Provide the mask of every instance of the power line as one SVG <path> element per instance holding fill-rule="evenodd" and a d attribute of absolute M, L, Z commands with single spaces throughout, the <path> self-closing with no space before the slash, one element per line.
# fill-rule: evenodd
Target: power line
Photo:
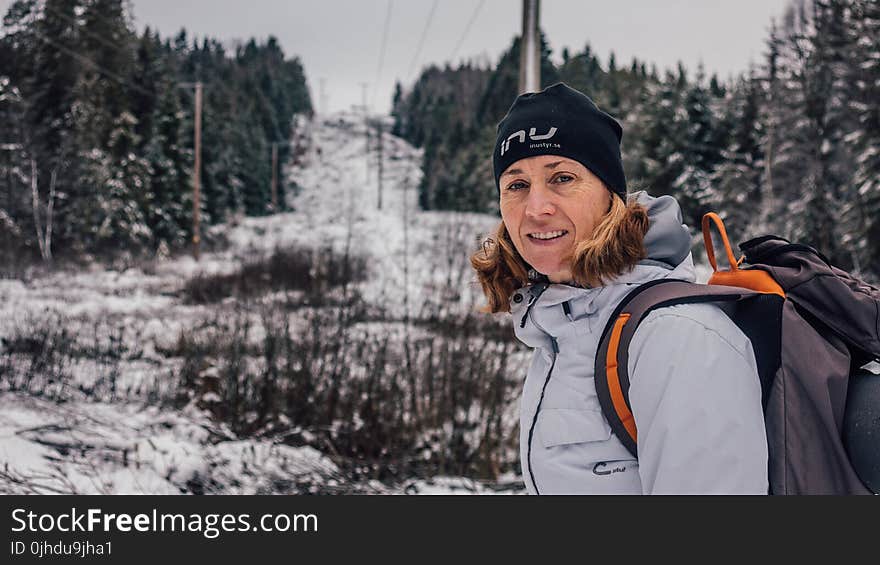
<path fill-rule="evenodd" d="M 68 23 L 76 26 L 76 30 L 89 36 L 95 39 L 114 50 L 118 50 L 121 46 L 119 44 L 115 44 L 100 35 L 90 31 L 81 26 L 76 20 L 54 9 L 49 8 L 48 3 L 44 7 L 44 11 L 48 12 L 62 19 Z"/>
<path fill-rule="evenodd" d="M 127 86 L 149 96 L 153 96 L 155 94 L 149 91 L 111 71 L 105 69 L 89 58 L 48 37 L 47 35 L 35 29 L 29 30 L 41 39 L 80 61 L 90 66 L 110 79 L 115 81 L 123 86 Z"/>
<path fill-rule="evenodd" d="M 127 28 L 130 24 L 130 28 L 136 35 L 137 31 L 137 27 L 135 24 L 135 16 L 133 10 L 130 10 L 127 6 L 123 6 L 121 14 Z M 102 22 L 111 26 L 116 24 L 117 22 L 102 14 L 98 13 L 93 9 L 82 12 L 82 16 L 84 17 L 88 14 L 88 18 Z M 154 30 L 158 31 L 158 29 L 154 27 Z M 125 2 L 126 4 L 130 4 L 130 2 Z"/>
<path fill-rule="evenodd" d="M 454 60 L 461 46 L 468 35 L 481 9 L 485 2 L 485 0 L 480 0 L 470 18 L 463 33 L 457 43 L 450 58 L 450 62 L 454 64 Z"/>
<path fill-rule="evenodd" d="M 370 97 L 371 105 L 374 98 L 376 85 L 378 85 L 384 61 L 385 50 L 387 42 L 388 33 L 393 4 L 393 0 L 388 0 L 386 15 L 384 26 L 378 67 L 373 89 Z"/>
<path fill-rule="evenodd" d="M 422 50 L 427 34 L 432 22 L 439 0 L 434 0 L 431 7 L 426 23 L 413 58 L 407 73 L 407 78 L 411 77 Z"/>

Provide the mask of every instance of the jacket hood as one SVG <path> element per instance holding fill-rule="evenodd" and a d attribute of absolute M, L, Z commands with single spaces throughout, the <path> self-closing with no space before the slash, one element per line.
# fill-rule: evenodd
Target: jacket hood
<path fill-rule="evenodd" d="M 666 195 L 654 198 L 643 191 L 634 194 L 640 204 L 646 207 L 649 218 L 649 229 L 644 240 L 647 251 L 647 259 L 643 260 L 640 264 L 652 264 L 674 268 L 687 258 L 690 253 L 691 243 L 691 237 L 688 228 L 683 224 L 681 210 L 678 203 L 673 197 Z"/>

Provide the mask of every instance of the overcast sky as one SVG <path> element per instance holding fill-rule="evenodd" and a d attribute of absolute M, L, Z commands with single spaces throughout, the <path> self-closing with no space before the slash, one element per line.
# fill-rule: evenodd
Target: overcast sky
<path fill-rule="evenodd" d="M 201 37 L 207 35 L 224 41 L 276 35 L 287 55 L 301 57 L 317 111 L 344 109 L 361 102 L 363 82 L 369 83 L 368 96 L 373 111 L 388 111 L 395 79 L 410 85 L 423 65 L 477 57 L 495 63 L 520 30 L 522 0 L 438 0 L 420 53 L 416 51 L 436 0 L 390 0 L 381 0 L 132 0 L 135 23 L 139 30 L 148 25 L 159 29 L 163 37 L 176 33 L 182 26 Z M 589 42 L 605 66 L 609 52 L 614 51 L 619 65 L 629 64 L 633 56 L 663 68 L 672 67 L 681 59 L 692 73 L 702 59 L 709 76 L 715 71 L 723 78 L 746 70 L 750 61 L 760 63 L 771 18 L 781 16 L 788 0 L 541 0 L 540 22 L 557 59 L 566 45 L 573 53 Z M 0 9 L 5 14 L 12 0 L 0 0 Z M 388 23 L 384 51 L 383 41 L 386 19 Z M 321 96 L 322 78 L 325 96 Z"/>

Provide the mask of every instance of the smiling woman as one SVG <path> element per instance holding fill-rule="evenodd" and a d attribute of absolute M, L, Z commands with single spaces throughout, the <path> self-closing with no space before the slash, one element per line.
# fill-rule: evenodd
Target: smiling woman
<path fill-rule="evenodd" d="M 551 282 L 567 282 L 573 278 L 569 267 L 574 243 L 592 232 L 610 208 L 611 196 L 600 180 L 580 163 L 551 155 L 541 155 L 520 160 L 503 174 L 500 201 L 500 208 L 504 224 L 508 226 L 515 246 L 523 251 L 525 260 L 547 276 Z"/>
<path fill-rule="evenodd" d="M 526 487 L 532 494 L 594 493 L 766 493 L 768 489 L 767 447 L 757 367 L 750 341 L 719 306 L 709 303 L 657 307 L 638 324 L 628 350 L 629 403 L 638 433 L 638 458 L 613 434 L 593 378 L 598 345 L 616 309 L 633 289 L 665 279 L 695 281 L 689 234 L 676 201 L 668 196 L 653 198 L 642 192 L 628 196 L 620 153 L 621 125 L 584 95 L 560 83 L 543 91 L 519 96 L 499 126 L 493 159 L 502 223 L 470 259 L 489 303 L 484 312 L 512 312 L 516 337 L 535 350 L 520 402 L 520 454 Z"/>

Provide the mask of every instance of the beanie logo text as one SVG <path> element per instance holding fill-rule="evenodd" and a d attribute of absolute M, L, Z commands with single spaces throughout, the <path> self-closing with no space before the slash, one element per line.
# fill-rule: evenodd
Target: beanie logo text
<path fill-rule="evenodd" d="M 517 139 L 521 143 L 525 143 L 526 134 L 525 130 L 520 130 L 510 135 L 501 145 L 501 157 L 508 151 L 512 140 Z M 538 135 L 535 127 L 529 129 L 529 139 L 535 141 L 546 140 L 553 137 L 557 131 L 557 127 L 551 127 L 546 134 Z M 532 145 L 532 147 L 536 147 L 536 145 Z"/>

